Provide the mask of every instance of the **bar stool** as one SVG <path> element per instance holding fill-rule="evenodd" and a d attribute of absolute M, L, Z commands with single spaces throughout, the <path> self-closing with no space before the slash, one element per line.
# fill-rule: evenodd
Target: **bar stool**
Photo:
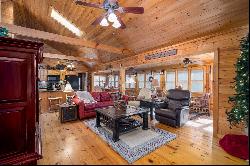
<path fill-rule="evenodd" d="M 52 108 L 54 109 L 52 110 L 56 110 L 59 111 L 59 106 L 61 103 L 61 101 L 62 97 L 50 97 L 48 98 L 49 102 L 49 112 L 56 112 L 51 110 L 53 109 Z M 57 106 L 57 109 L 55 109 L 52 107 Z M 58 102 L 55 104 L 53 103 Z"/>

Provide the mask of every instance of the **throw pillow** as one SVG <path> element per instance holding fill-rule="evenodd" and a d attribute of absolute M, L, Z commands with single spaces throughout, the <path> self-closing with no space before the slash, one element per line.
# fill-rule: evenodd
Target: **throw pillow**
<path fill-rule="evenodd" d="M 111 95 L 109 93 L 105 92 L 101 92 L 100 96 L 101 94 L 101 101 L 108 101 L 112 100 Z"/>
<path fill-rule="evenodd" d="M 94 101 L 100 102 L 101 100 L 100 92 L 93 92 L 91 93 L 92 97 L 96 100 Z"/>

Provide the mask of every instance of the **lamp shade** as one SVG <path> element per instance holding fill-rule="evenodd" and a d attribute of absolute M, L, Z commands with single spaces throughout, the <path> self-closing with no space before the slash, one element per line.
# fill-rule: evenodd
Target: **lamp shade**
<path fill-rule="evenodd" d="M 109 26 L 109 24 L 106 18 L 103 18 L 101 22 L 100 23 L 101 26 Z"/>
<path fill-rule="evenodd" d="M 73 90 L 71 85 L 68 81 L 63 92 L 73 92 L 75 90 Z"/>
<path fill-rule="evenodd" d="M 114 14 L 116 13 L 111 12 L 113 13 L 110 13 L 108 17 L 108 21 L 112 22 L 116 22 L 118 20 L 116 15 Z"/>
<path fill-rule="evenodd" d="M 152 82 L 152 86 L 156 87 L 159 86 L 159 81 L 157 79 L 153 79 Z"/>
<path fill-rule="evenodd" d="M 118 20 L 114 22 L 112 26 L 115 28 L 120 28 L 121 26 L 120 22 Z"/>

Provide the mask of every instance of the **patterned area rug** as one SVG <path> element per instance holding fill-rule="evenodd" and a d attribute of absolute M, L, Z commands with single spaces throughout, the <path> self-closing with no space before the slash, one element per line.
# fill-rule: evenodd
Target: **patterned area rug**
<path fill-rule="evenodd" d="M 202 113 L 190 112 L 189 115 L 189 120 L 195 120 L 201 118 L 208 118 L 210 117 L 206 114 L 208 113 Z"/>
<path fill-rule="evenodd" d="M 175 139 L 176 135 L 172 133 L 156 128 L 151 127 L 151 129 L 147 130 L 143 130 L 140 128 L 138 128 L 134 130 L 124 134 L 120 135 L 120 140 L 116 142 L 115 143 L 112 139 L 112 133 L 108 128 L 104 127 L 96 128 L 95 125 L 95 119 L 90 119 L 92 120 L 87 120 L 83 122 L 93 131 L 97 134 L 105 141 L 129 163 L 132 163 L 153 151 L 163 145 Z"/>

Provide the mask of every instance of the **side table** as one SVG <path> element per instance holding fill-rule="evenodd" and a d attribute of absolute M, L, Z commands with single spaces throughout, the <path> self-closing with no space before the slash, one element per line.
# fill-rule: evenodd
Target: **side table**
<path fill-rule="evenodd" d="M 140 100 L 140 107 L 145 108 L 150 108 L 150 120 L 151 120 L 155 119 L 153 117 L 154 112 L 153 114 L 153 109 L 158 107 L 159 105 L 164 104 L 164 101 L 161 101 L 153 99 L 147 99 L 149 100 L 145 99 L 141 99 L 143 100 Z"/>
<path fill-rule="evenodd" d="M 64 103 L 65 104 L 61 104 L 60 107 L 59 115 L 61 123 L 64 123 L 65 122 L 77 120 L 77 107 L 76 105 Z"/>

